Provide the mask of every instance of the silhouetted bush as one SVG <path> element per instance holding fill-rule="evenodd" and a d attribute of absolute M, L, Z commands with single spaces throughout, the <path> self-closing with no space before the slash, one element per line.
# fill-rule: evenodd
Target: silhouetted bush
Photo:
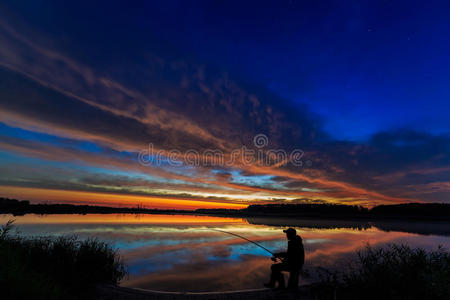
<path fill-rule="evenodd" d="M 84 298 L 93 297 L 95 284 L 117 284 L 126 274 L 125 266 L 118 252 L 109 245 L 96 239 L 80 240 L 73 236 L 25 238 L 11 233 L 12 223 L 11 221 L 0 229 L 0 287 L 2 295 L 7 298 L 40 299 Z"/>
<path fill-rule="evenodd" d="M 405 245 L 397 245 L 393 244 L 385 247 L 373 248 L 368 246 L 362 251 L 358 252 L 358 259 L 347 271 L 327 272 L 327 279 L 322 284 L 315 288 L 315 294 L 320 299 L 362 299 L 450 299 L 450 254 L 440 247 L 435 251 L 428 252 L 420 248 L 413 249 Z"/>

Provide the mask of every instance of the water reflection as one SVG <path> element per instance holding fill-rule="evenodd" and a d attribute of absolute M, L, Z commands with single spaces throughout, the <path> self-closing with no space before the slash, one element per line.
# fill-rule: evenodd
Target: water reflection
<path fill-rule="evenodd" d="M 268 219 L 243 219 L 195 216 L 161 215 L 115 215 L 50 215 L 46 216 L 28 215 L 16 217 L 18 227 L 23 235 L 52 235 L 75 234 L 83 238 L 96 237 L 112 243 L 119 248 L 129 266 L 130 276 L 123 282 L 124 286 L 171 291 L 212 291 L 260 288 L 262 283 L 268 279 L 271 262 L 269 253 L 258 247 L 239 238 L 211 230 L 220 229 L 234 232 L 261 243 L 264 247 L 278 251 L 286 247 L 286 241 L 281 230 L 282 226 L 295 226 L 304 240 L 306 255 L 305 269 L 313 270 L 319 266 L 335 268 L 345 265 L 364 244 L 381 245 L 387 243 L 405 243 L 434 250 L 439 245 L 450 246 L 449 225 L 445 223 L 425 224 L 394 222 L 387 222 L 376 224 L 366 222 L 342 221 Z M 317 280 L 313 272 L 311 278 L 302 278 L 302 283 Z M 11 216 L 1 214 L 0 221 L 4 224 Z M 422 235 L 416 232 L 429 234 Z"/>

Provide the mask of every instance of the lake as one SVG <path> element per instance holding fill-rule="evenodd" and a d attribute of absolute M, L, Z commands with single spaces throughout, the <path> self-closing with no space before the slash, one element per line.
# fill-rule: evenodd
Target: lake
<path fill-rule="evenodd" d="M 231 218 L 185 215 L 128 215 L 115 214 L 99 215 L 95 214 L 81 215 L 38 215 L 30 214 L 23 216 L 0 215 L 0 221 L 3 225 L 8 219 L 15 218 L 17 229 L 25 236 L 60 235 L 76 235 L 83 239 L 94 237 L 110 243 L 118 248 L 129 268 L 129 276 L 122 281 L 123 286 L 165 291 L 220 291 L 259 288 L 268 280 L 271 263 L 271 254 L 253 244 L 234 236 L 216 231 L 217 229 L 232 232 L 246 237 L 273 251 L 282 251 L 287 245 L 282 229 L 289 225 L 295 227 L 303 239 L 306 256 L 305 268 L 310 276 L 301 278 L 301 285 L 315 281 L 319 278 L 318 268 L 322 267 L 332 269 L 344 266 L 355 257 L 355 252 L 369 243 L 374 246 L 384 245 L 388 243 L 404 243 L 412 246 L 435 250 L 440 244 L 449 250 L 450 244 L 450 223 L 406 222 L 385 222 L 310 220 L 246 218 Z"/>

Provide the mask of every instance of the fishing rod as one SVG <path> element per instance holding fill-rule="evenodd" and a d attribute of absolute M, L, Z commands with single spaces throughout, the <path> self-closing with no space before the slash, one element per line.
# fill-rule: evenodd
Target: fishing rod
<path fill-rule="evenodd" d="M 274 256 L 276 255 L 271 251 L 266 248 L 258 243 L 251 240 L 247 238 L 237 234 L 230 232 L 222 230 L 216 229 L 212 229 L 212 230 L 220 232 L 225 233 L 238 237 L 254 244 L 268 252 Z"/>

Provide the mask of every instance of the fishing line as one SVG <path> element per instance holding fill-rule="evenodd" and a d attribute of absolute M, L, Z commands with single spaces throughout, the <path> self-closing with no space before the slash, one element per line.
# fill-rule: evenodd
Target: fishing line
<path fill-rule="evenodd" d="M 275 255 L 274 253 L 258 243 L 251 240 L 247 238 L 237 234 L 230 232 L 222 230 L 216 229 L 210 229 L 212 230 L 220 232 L 225 233 L 238 237 L 254 244 L 268 252 L 273 255 Z"/>

